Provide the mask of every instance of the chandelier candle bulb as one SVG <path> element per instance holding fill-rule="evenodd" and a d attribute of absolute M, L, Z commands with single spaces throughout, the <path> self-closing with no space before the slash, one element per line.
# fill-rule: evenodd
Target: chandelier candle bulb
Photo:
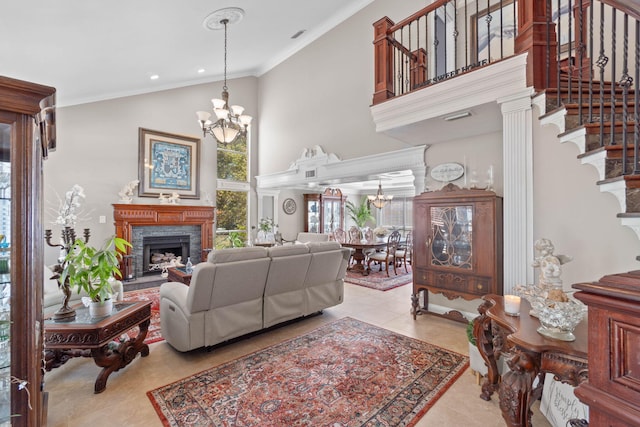
<path fill-rule="evenodd" d="M 504 295 L 504 310 L 506 314 L 513 316 L 519 316 L 520 312 L 520 308 L 521 298 L 515 295 Z"/>

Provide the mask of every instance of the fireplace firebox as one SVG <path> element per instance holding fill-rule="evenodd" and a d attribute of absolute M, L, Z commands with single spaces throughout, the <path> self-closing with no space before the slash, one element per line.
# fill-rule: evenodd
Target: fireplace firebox
<path fill-rule="evenodd" d="M 160 274 L 164 265 L 169 265 L 173 259 L 180 257 L 184 264 L 190 255 L 190 235 L 170 235 L 168 236 L 147 236 L 143 237 L 143 262 L 142 269 L 143 275 Z"/>

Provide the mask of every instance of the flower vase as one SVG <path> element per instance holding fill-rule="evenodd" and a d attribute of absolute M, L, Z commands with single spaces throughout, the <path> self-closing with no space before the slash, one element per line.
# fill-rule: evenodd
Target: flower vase
<path fill-rule="evenodd" d="M 111 314 L 113 309 L 113 302 L 111 298 L 107 300 L 98 302 L 91 301 L 89 305 L 89 311 L 90 317 L 94 318 L 105 317 Z"/>

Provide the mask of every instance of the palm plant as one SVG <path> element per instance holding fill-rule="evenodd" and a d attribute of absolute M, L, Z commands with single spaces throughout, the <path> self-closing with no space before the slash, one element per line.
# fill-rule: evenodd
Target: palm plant
<path fill-rule="evenodd" d="M 359 228 L 363 228 L 367 221 L 372 221 L 375 225 L 375 218 L 371 212 L 369 204 L 367 200 L 367 196 L 363 196 L 360 205 L 357 206 L 353 203 L 349 201 L 346 202 L 346 207 L 349 218 L 351 218 Z"/>

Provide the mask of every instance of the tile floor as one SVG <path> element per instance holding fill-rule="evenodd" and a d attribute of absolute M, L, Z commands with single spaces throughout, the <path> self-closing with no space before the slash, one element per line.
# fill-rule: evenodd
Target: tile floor
<path fill-rule="evenodd" d="M 162 425 L 146 394 L 150 390 L 219 364 L 304 333 L 326 322 L 348 316 L 464 354 L 468 352 L 465 325 L 435 316 L 423 315 L 414 320 L 410 314 L 410 285 L 383 292 L 345 283 L 345 303 L 326 310 L 323 314 L 217 348 L 210 352 L 199 350 L 185 354 L 175 351 L 165 342 L 150 344 L 150 355 L 145 358 L 138 357 L 129 365 L 109 377 L 106 390 L 100 394 L 93 394 L 93 385 L 99 369 L 90 358 L 74 358 L 63 366 L 45 374 L 45 390 L 49 392 L 48 427 L 105 426 L 149 427 Z M 468 369 L 420 420 L 416 426 L 504 426 L 496 395 L 489 403 L 479 399 L 480 386 L 476 385 L 475 377 Z M 539 412 L 537 402 L 534 406 L 533 426 L 550 426 Z"/>

